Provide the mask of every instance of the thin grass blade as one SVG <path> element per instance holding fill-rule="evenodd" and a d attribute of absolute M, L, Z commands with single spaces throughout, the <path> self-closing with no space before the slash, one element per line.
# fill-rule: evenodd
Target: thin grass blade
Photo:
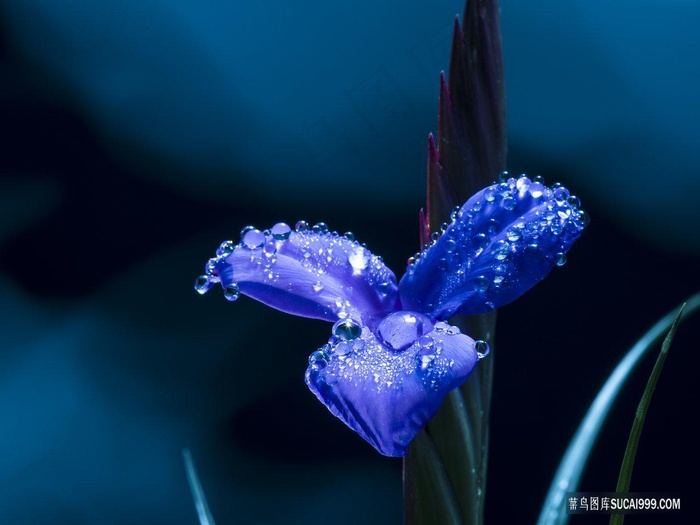
<path fill-rule="evenodd" d="M 565 511 L 564 501 L 566 492 L 575 492 L 593 446 L 612 406 L 625 382 L 641 359 L 670 329 L 676 318 L 677 309 L 674 309 L 654 325 L 628 352 L 616 367 L 596 397 L 570 443 L 556 472 L 537 523 L 541 525 L 565 525 L 568 521 L 568 516 Z M 700 292 L 687 300 L 684 317 L 688 317 L 700 308 Z"/>
<path fill-rule="evenodd" d="M 615 492 L 628 492 L 637 450 L 646 415 L 649 408 L 652 396 L 669 350 L 686 305 L 682 305 L 674 322 L 664 341 L 660 352 L 637 409 L 625 452 Z M 610 525 L 622 525 L 624 521 L 624 514 L 612 514 Z"/>
<path fill-rule="evenodd" d="M 188 481 L 194 502 L 200 525 L 214 525 L 214 521 L 208 506 L 192 457 L 191 453 L 188 448 L 182 451 Z"/>

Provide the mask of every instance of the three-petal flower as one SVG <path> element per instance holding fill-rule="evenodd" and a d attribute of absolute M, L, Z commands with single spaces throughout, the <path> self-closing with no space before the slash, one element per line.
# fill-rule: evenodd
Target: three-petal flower
<path fill-rule="evenodd" d="M 219 282 L 227 299 L 234 300 L 242 293 L 287 313 L 335 322 L 329 342 L 311 354 L 305 382 L 322 403 L 384 455 L 405 456 L 407 445 L 437 411 L 445 396 L 464 381 L 489 347 L 482 341 L 475 341 L 444 321 L 456 314 L 479 314 L 511 302 L 537 283 L 555 266 L 565 263 L 566 253 L 588 222 L 587 214 L 579 209 L 579 201 L 560 185 L 548 189 L 539 179 L 517 178 L 505 178 L 479 192 L 452 213 L 451 222 L 410 265 L 397 287 L 395 275 L 373 254 L 349 235 L 330 233 L 324 223 L 310 228 L 302 221 L 293 229 L 282 222 L 263 232 L 249 228 L 243 230 L 241 243 L 225 241 L 205 266 L 205 274 L 198 278 L 194 286 L 201 294 Z"/>

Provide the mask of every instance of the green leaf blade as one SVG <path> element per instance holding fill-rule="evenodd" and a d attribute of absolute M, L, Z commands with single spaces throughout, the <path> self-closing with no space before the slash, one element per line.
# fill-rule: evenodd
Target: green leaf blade
<path fill-rule="evenodd" d="M 625 452 L 615 492 L 629 492 L 631 477 L 642 430 L 651 400 L 672 342 L 684 311 L 687 304 L 683 303 L 664 341 L 660 352 L 637 409 Z M 625 514 L 613 514 L 610 521 L 610 525 L 623 525 Z"/>
<path fill-rule="evenodd" d="M 675 309 L 659 321 L 632 347 L 618 364 L 594 400 L 568 446 L 548 491 L 543 507 L 537 522 L 538 525 L 565 525 L 568 521 L 564 503 L 566 492 L 575 492 L 593 446 L 608 415 L 622 387 L 643 356 L 666 334 L 673 324 L 677 315 Z M 700 309 L 700 292 L 686 300 L 685 318 Z"/>

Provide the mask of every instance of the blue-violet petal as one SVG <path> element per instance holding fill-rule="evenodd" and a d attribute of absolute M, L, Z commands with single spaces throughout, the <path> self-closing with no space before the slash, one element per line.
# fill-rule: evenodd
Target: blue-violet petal
<path fill-rule="evenodd" d="M 380 259 L 359 243 L 344 236 L 329 232 L 325 223 L 308 229 L 304 223 L 295 231 L 282 222 L 263 232 L 253 228 L 244 229 L 241 242 L 235 245 L 230 241 L 225 241 L 217 251 L 217 256 L 206 263 L 204 275 L 197 280 L 195 287 L 202 294 L 219 281 L 228 299 L 233 300 L 241 293 L 272 307 L 291 314 L 330 321 L 351 316 L 366 323 L 396 309 L 398 305 L 396 278 Z"/>
<path fill-rule="evenodd" d="M 379 323 L 376 333 L 350 319 L 338 322 L 344 324 L 341 334 L 336 330 L 327 344 L 311 354 L 306 375 L 306 382 L 310 389 L 330 411 L 358 433 L 381 453 L 388 456 L 404 456 L 410 442 L 437 411 L 446 395 L 469 376 L 478 359 L 474 340 L 442 321 L 435 325 L 425 316 L 417 312 L 397 311 L 388 315 Z M 350 332 L 347 328 L 348 323 L 359 329 Z M 353 337 L 345 337 L 352 332 Z"/>
<path fill-rule="evenodd" d="M 516 299 L 547 275 L 555 265 L 562 265 L 566 259 L 566 253 L 588 222 L 588 215 L 579 208 L 579 201 L 562 186 L 549 188 L 536 178 L 533 182 L 524 176 L 517 179 L 511 178 L 490 186 L 472 196 L 460 210 L 453 213 L 452 220 L 442 235 L 411 264 L 399 284 L 399 292 L 403 308 L 421 312 L 435 320 L 445 320 L 457 313 L 480 314 L 502 306 Z"/>

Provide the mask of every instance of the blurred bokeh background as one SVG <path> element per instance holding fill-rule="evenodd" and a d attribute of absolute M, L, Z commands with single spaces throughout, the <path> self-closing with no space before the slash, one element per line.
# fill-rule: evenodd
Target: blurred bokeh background
<path fill-rule="evenodd" d="M 325 220 L 333 230 L 351 230 L 400 275 L 418 244 L 417 212 L 424 201 L 427 132 L 437 129 L 438 72 L 447 67 L 453 18 L 465 8 L 461 0 L 324 2 L 151 0 L 0 0 L 0 524 L 196 524 L 180 452 L 190 447 L 217 523 L 398 523 L 401 518 L 400 461 L 382 457 L 327 412 L 304 387 L 306 356 L 328 338 L 328 324 L 283 315 L 244 298 L 232 305 L 215 292 L 199 298 L 191 284 L 217 245 L 247 224 Z M 621 356 L 656 320 L 700 288 L 700 108 L 699 3 L 686 0 L 523 2 L 504 0 L 501 5 L 509 115 L 509 169 L 564 182 L 581 197 L 593 220 L 566 263 L 518 302 L 500 310 L 498 330 L 487 514 L 488 522 L 533 523 L 562 452 L 593 397 Z M 632 490 L 679 492 L 687 510 L 668 523 L 696 523 L 690 505 L 697 496 L 697 436 L 691 424 L 698 414 L 698 318 L 682 324 L 646 420 Z M 612 491 L 634 412 L 654 359 L 647 359 L 628 385 L 603 434 L 582 484 L 582 490 Z"/>

